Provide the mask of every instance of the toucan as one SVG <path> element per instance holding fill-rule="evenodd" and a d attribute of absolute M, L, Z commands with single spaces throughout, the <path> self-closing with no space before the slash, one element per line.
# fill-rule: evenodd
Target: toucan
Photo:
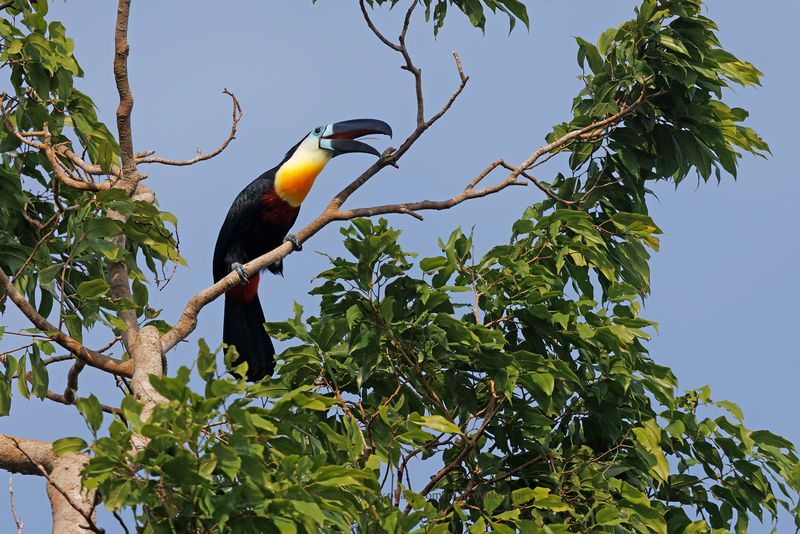
<path fill-rule="evenodd" d="M 232 203 L 217 238 L 213 259 L 213 276 L 215 283 L 232 271 L 238 272 L 241 284 L 226 291 L 223 326 L 223 342 L 229 346 L 235 346 L 239 356 L 234 365 L 247 361 L 248 367 L 246 378 L 250 381 L 257 381 L 272 375 L 275 365 L 273 344 L 264 327 L 265 317 L 257 295 L 260 273 L 246 273 L 242 265 L 290 240 L 295 250 L 300 250 L 301 246 L 296 237 L 288 232 L 296 220 L 302 203 L 308 194 L 318 175 L 332 158 L 347 153 L 367 153 L 380 157 L 380 153 L 373 147 L 355 139 L 372 134 L 392 135 L 391 127 L 383 121 L 371 119 L 355 119 L 316 127 L 288 151 L 281 162 L 255 179 L 240 192 Z M 277 262 L 266 268 L 274 274 L 283 274 L 283 262 Z"/>

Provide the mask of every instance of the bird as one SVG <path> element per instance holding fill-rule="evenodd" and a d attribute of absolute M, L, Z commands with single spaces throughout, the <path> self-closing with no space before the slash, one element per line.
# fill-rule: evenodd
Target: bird
<path fill-rule="evenodd" d="M 258 296 L 258 288 L 261 272 L 247 274 L 242 265 L 278 247 L 285 241 L 291 242 L 294 250 L 302 250 L 296 235 L 288 233 L 297 219 L 300 208 L 319 174 L 333 157 L 349 153 L 365 153 L 380 157 L 380 153 L 373 147 L 356 139 L 367 135 L 382 134 L 391 137 L 393 131 L 387 123 L 374 119 L 354 119 L 316 127 L 289 150 L 279 164 L 263 173 L 244 188 L 235 198 L 220 229 L 214 250 L 212 270 L 215 283 L 235 270 L 242 282 L 225 293 L 223 328 L 223 342 L 229 347 L 236 347 L 238 359 L 232 362 L 234 366 L 246 361 L 248 365 L 246 379 L 253 383 L 273 374 L 275 365 L 275 349 L 264 327 L 265 318 Z M 266 269 L 275 274 L 283 274 L 283 261 L 270 264 Z"/>

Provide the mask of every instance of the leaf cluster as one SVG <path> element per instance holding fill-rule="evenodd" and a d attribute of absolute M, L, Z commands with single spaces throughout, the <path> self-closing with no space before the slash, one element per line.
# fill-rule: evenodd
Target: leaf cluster
<path fill-rule="evenodd" d="M 121 310 L 135 310 L 138 317 L 154 321 L 160 312 L 148 307 L 148 278 L 155 278 L 155 283 L 168 278 L 170 266 L 185 263 L 179 252 L 175 216 L 146 201 L 131 199 L 123 190 L 86 191 L 63 184 L 57 170 L 89 183 L 96 175 L 89 175 L 63 155 L 68 151 L 79 155 L 102 176 L 110 175 L 109 168 L 119 165 L 119 148 L 113 135 L 97 117 L 94 102 L 76 87 L 74 82 L 84 74 L 73 54 L 74 43 L 60 22 L 46 22 L 48 6 L 45 0 L 30 2 L 19 0 L 5 11 L 15 16 L 0 19 L 0 69 L 6 69 L 12 93 L 2 95 L 0 107 L 0 266 L 40 315 L 49 319 L 76 340 L 82 340 L 85 331 L 100 322 L 117 335 L 126 327 L 116 314 Z M 8 382 L 0 384 L 0 413 L 8 413 L 10 402 L 10 381 L 17 376 L 20 393 L 27 398 L 26 372 L 32 372 L 34 394 L 43 398 L 48 382 L 46 366 L 39 366 L 39 350 L 54 351 L 49 341 L 40 339 L 3 358 Z M 133 288 L 133 300 L 118 298 L 111 295 L 108 264 L 126 263 Z M 57 157 L 59 169 L 54 169 L 44 150 L 34 149 L 22 139 L 44 143 L 64 149 Z M 5 311 L 6 299 L 0 297 L 0 311 Z"/>
<path fill-rule="evenodd" d="M 443 27 L 449 6 L 454 8 L 466 15 L 473 26 L 485 30 L 487 8 L 492 14 L 501 13 L 507 16 L 509 24 L 509 33 L 513 30 L 518 20 L 524 24 L 526 28 L 530 28 L 529 16 L 524 2 L 520 0 L 418 0 L 425 8 L 425 17 L 427 21 L 432 21 L 435 35 Z M 393 8 L 400 0 L 365 0 L 369 6 L 388 4 Z"/>

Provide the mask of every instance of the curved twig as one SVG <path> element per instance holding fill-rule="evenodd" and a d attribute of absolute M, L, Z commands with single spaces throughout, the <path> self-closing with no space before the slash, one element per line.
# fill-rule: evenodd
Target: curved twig
<path fill-rule="evenodd" d="M 150 157 L 144 156 L 136 158 L 136 164 L 144 164 L 155 163 L 174 166 L 189 166 L 212 158 L 216 156 L 226 149 L 229 144 L 234 140 L 237 132 L 238 125 L 243 115 L 242 109 L 236 96 L 226 88 L 223 92 L 231 97 L 233 106 L 231 130 L 225 141 L 216 149 L 208 153 L 203 153 L 199 152 L 194 158 L 187 160 L 174 160 L 158 157 Z M 149 151 L 148 155 L 154 153 Z"/>

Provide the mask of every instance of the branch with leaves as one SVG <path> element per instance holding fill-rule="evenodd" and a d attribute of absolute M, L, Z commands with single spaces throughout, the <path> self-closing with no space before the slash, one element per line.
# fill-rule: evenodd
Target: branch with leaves
<path fill-rule="evenodd" d="M 483 27 L 487 8 L 528 24 L 527 12 L 518 0 L 408 0 L 395 38 L 373 21 L 375 5 L 395 5 L 394 0 L 357 0 L 363 23 L 410 75 L 414 99 L 412 127 L 397 148 L 390 148 L 339 192 L 296 236 L 302 244 L 330 224 L 351 221 L 342 231 L 349 258 L 333 258 L 312 293 L 320 297 L 319 313 L 268 325 L 274 337 L 297 341 L 281 354 L 277 376 L 252 385 L 232 377 L 202 339 L 194 369 L 206 386 L 201 394 L 192 389 L 187 366 L 167 376 L 165 354 L 189 336 L 203 307 L 240 282 L 234 272 L 190 299 L 172 328 L 150 306 L 145 265 L 158 284 L 167 267 L 181 264 L 174 215 L 158 211 L 154 191 L 143 184 L 142 164 L 190 166 L 220 155 L 236 137 L 243 111 L 233 92 L 230 130 L 217 148 L 183 160 L 135 151 L 128 34 L 131 0 L 118 0 L 113 69 L 118 96 L 116 137 L 97 119 L 93 102 L 70 84 L 80 72 L 63 29 L 55 21 L 42 30 L 44 0 L 18 1 L 6 8 L 26 29 L 0 25 L 4 58 L 23 74 L 0 103 L 3 180 L 8 179 L 10 223 L 0 270 L 1 306 L 11 301 L 40 333 L 19 332 L 25 343 L 0 355 L 0 411 L 8 411 L 13 379 L 22 392 L 78 408 L 95 441 L 73 438 L 47 443 L 0 435 L 0 469 L 46 477 L 58 528 L 65 532 L 99 531 L 92 513 L 99 497 L 128 531 L 117 511 L 137 502 L 136 527 L 190 532 L 231 528 L 314 531 L 434 528 L 509 531 L 557 524 L 565 531 L 589 531 L 605 517 L 628 529 L 666 530 L 664 510 L 679 530 L 693 521 L 673 502 L 692 502 L 702 516 L 715 510 L 694 498 L 722 487 L 744 497 L 725 501 L 740 516 L 789 502 L 797 460 L 794 447 L 775 435 L 747 430 L 732 404 L 712 403 L 703 390 L 677 398 L 675 376 L 654 363 L 644 348 L 651 323 L 638 315 L 649 286 L 648 250 L 657 248 L 659 229 L 647 214 L 648 181 L 668 178 L 677 183 L 695 168 L 706 180 L 716 168 L 734 172 L 739 152 L 764 153 L 766 146 L 718 96 L 727 83 L 756 83 L 759 73 L 720 48 L 711 22 L 699 15 L 697 2 L 678 0 L 661 6 L 645 0 L 633 20 L 602 35 L 596 45 L 578 39 L 584 87 L 573 102 L 573 115 L 518 164 L 499 158 L 478 170 L 451 197 L 349 207 L 350 197 L 381 171 L 393 167 L 451 109 L 470 81 L 456 52 L 452 94 L 431 114 L 426 103 L 423 70 L 409 49 L 410 28 L 423 9 L 437 32 L 449 9 L 463 11 L 474 25 Z M 381 215 L 396 214 L 422 219 L 425 211 L 446 209 L 531 183 L 537 200 L 514 225 L 509 239 L 477 259 L 471 237 L 457 230 L 441 242 L 442 254 L 416 262 Z M 80 376 L 87 365 L 112 373 L 125 397 L 119 408 L 100 403 Z M 100 350 L 87 349 L 81 335 L 99 322 L 113 331 L 112 341 Z M 244 266 L 251 275 L 284 258 L 294 247 L 288 242 Z M 32 83 L 42 43 L 50 43 L 48 66 L 57 84 Z M 415 492 L 408 476 L 418 462 L 437 462 L 432 477 Z M 713 429 L 696 414 L 703 404 L 729 410 L 736 419 L 716 418 Z M 48 388 L 48 369 L 66 372 L 63 395 Z M 569 159 L 567 173 L 544 179 L 545 163 Z M 771 477 L 783 494 L 761 483 Z M 716 524 L 731 527 L 732 519 L 715 517 Z M 613 469 L 638 485 L 606 474 Z M 716 453 L 726 469 L 712 465 Z M 81 469 L 89 492 L 81 492 Z M 49 321 L 56 303 L 59 321 Z M 56 344 L 70 353 L 55 356 Z"/>

